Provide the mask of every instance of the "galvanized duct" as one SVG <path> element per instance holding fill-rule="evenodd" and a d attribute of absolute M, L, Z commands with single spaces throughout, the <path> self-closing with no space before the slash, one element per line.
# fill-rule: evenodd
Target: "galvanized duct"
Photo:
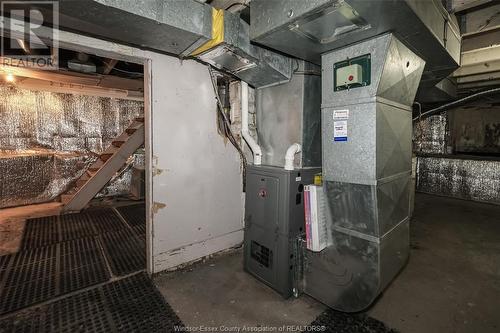
<path fill-rule="evenodd" d="M 0 182 L 1 186 L 0 199 L 0 207 L 15 206 L 49 201 L 54 199 L 68 188 L 112 141 L 116 137 L 123 132 L 132 119 L 143 112 L 143 102 L 99 97 L 56 93 L 19 89 L 13 86 L 0 86 Z"/>
<path fill-rule="evenodd" d="M 315 167 L 321 166 L 321 73 L 320 67 L 304 61 L 295 61 L 295 70 L 290 82 L 276 86 L 258 89 L 255 90 L 256 96 L 256 104 L 258 140 L 263 152 L 263 164 L 272 166 L 283 167 L 285 163 L 285 156 L 287 149 L 296 142 L 302 146 L 302 151 L 296 158 L 298 168 Z"/>
<path fill-rule="evenodd" d="M 150 0 L 146 1 L 126 0 L 60 0 L 59 5 L 59 25 L 62 30 L 76 31 L 81 33 L 124 43 L 177 55 L 187 56 L 195 49 L 211 38 L 211 7 L 193 0 Z M 36 5 L 43 10 L 45 6 L 38 3 Z M 33 4 L 28 4 L 31 8 L 33 8 Z M 53 10 L 49 5 L 49 10 Z"/>
<path fill-rule="evenodd" d="M 425 193 L 448 196 L 462 199 L 486 202 L 491 203 L 500 204 L 500 161 L 496 160 L 483 160 L 472 157 L 440 156 L 419 156 L 417 164 L 417 191 Z"/>
<path fill-rule="evenodd" d="M 388 34 L 323 55 L 322 60 L 322 116 L 323 186 L 328 208 L 326 221 L 331 242 L 329 247 L 320 252 L 305 251 L 304 286 L 305 292 L 335 309 L 350 312 L 361 311 L 370 305 L 406 263 L 409 252 L 409 188 L 411 169 L 411 155 L 412 106 L 425 63 L 392 35 Z M 334 82 L 334 73 L 337 64 L 363 56 L 370 65 L 363 76 L 370 75 L 371 80 L 368 84 L 338 91 Z M 341 140 L 337 140 L 339 127 L 343 127 Z"/>
<path fill-rule="evenodd" d="M 411 50 L 427 62 L 422 79 L 422 86 L 432 87 L 454 71 L 460 62 L 460 49 L 461 39 L 456 18 L 449 15 L 438 0 L 394 0 L 390 1 L 382 0 L 373 1 L 359 0 L 254 0 L 250 3 L 251 15 L 250 37 L 252 41 L 301 59 L 320 64 L 322 54 L 349 45 L 358 41 L 370 39 L 387 32 L 392 32 Z"/>
<path fill-rule="evenodd" d="M 219 28 L 218 36 L 214 36 L 210 42 L 194 52 L 197 58 L 218 68 L 226 71 L 232 74 L 256 88 L 279 84 L 290 80 L 292 73 L 291 59 L 287 57 L 263 48 L 257 46 L 250 43 L 249 30 L 249 25 L 236 15 L 226 11 L 214 11 L 213 25 Z"/>

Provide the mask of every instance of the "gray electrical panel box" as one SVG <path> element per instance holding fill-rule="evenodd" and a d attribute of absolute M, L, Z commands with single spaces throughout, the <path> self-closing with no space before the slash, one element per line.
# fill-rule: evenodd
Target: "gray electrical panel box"
<path fill-rule="evenodd" d="M 293 242 L 298 235 L 304 232 L 304 209 L 303 200 L 304 186 L 313 183 L 315 174 L 321 173 L 321 168 L 310 168 L 288 171 L 278 167 L 249 165 L 247 169 L 245 219 L 244 264 L 245 270 L 276 290 L 286 298 L 292 296 L 294 266 L 295 260 L 293 250 Z"/>

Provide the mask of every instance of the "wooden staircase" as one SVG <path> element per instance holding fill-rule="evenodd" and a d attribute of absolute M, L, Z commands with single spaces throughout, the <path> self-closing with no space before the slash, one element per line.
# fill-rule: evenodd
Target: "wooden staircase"
<path fill-rule="evenodd" d="M 76 182 L 74 187 L 64 194 L 61 195 L 60 199 L 63 204 L 63 212 L 77 212 L 84 208 L 97 193 L 104 187 L 120 168 L 124 165 L 127 160 L 144 142 L 144 118 L 138 116 L 120 136 L 118 136 L 106 150 L 100 154 L 99 159 L 90 166 L 86 171 Z"/>

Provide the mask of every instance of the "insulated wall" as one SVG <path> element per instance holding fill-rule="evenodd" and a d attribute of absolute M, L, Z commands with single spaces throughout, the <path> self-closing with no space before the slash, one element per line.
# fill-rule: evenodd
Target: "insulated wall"
<path fill-rule="evenodd" d="M 243 238 L 242 182 L 239 156 L 234 147 L 217 132 L 216 102 L 207 67 L 194 61 L 181 61 L 175 58 L 154 54 L 152 58 L 152 117 L 151 121 L 152 155 L 153 265 L 153 273 L 172 268 L 242 243 Z"/>
<path fill-rule="evenodd" d="M 0 89 L 0 184 L 0 208 L 51 201 L 68 189 L 72 182 L 81 176 L 84 171 L 110 143 L 116 137 L 126 128 L 133 118 L 143 113 L 143 102 L 92 96 L 35 91 L 20 89 L 14 86 L 2 85 Z M 114 186 L 112 193 L 118 193 L 119 186 Z"/>

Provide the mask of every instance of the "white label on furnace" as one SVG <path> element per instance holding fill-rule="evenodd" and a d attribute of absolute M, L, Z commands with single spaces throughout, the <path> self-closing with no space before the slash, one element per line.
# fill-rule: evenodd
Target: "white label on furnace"
<path fill-rule="evenodd" d="M 340 121 L 334 121 L 334 141 L 347 141 L 348 134 L 347 125 L 347 120 L 342 120 Z"/>
<path fill-rule="evenodd" d="M 349 118 L 349 110 L 347 109 L 344 109 L 340 110 L 334 110 L 333 113 L 333 120 L 348 120 Z"/>

